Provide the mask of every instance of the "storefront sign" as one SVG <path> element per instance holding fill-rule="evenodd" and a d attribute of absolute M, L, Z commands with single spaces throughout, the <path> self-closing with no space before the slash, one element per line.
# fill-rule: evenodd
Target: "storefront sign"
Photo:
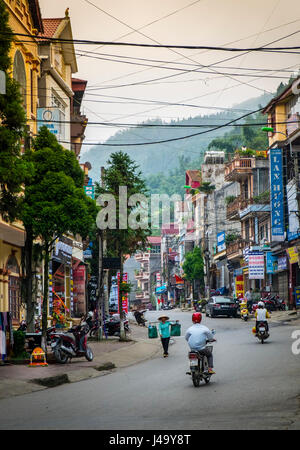
<path fill-rule="evenodd" d="M 286 250 L 288 255 L 290 264 L 298 263 L 299 261 L 299 256 L 298 252 L 297 247 L 291 247 Z"/>
<path fill-rule="evenodd" d="M 122 296 L 122 308 L 124 313 L 128 314 L 128 294 L 126 294 Z M 120 293 L 119 287 L 120 283 L 120 273 L 119 271 L 117 276 L 118 284 L 118 298 Z M 128 281 L 128 273 L 123 273 L 123 282 L 127 283 Z M 119 300 L 118 303 L 118 313 L 120 313 L 119 306 Z"/>
<path fill-rule="evenodd" d="M 287 260 L 286 256 L 281 256 L 283 257 L 278 257 L 278 261 L 277 270 L 279 271 L 286 270 L 287 268 Z"/>
<path fill-rule="evenodd" d="M 51 133 L 55 135 L 59 141 L 61 137 L 60 130 L 61 125 L 60 120 L 60 113 L 59 109 L 55 107 L 50 107 L 52 108 L 39 108 L 37 109 L 38 131 L 39 131 L 41 127 L 46 126 Z"/>
<path fill-rule="evenodd" d="M 258 252 L 249 252 L 249 265 L 248 263 L 249 271 L 249 279 L 264 279 L 264 274 L 265 270 L 264 265 L 264 252 L 260 252 L 256 251 Z"/>
<path fill-rule="evenodd" d="M 300 288 L 295 288 L 295 298 L 296 306 L 300 306 Z"/>
<path fill-rule="evenodd" d="M 297 188 L 295 180 L 291 180 L 287 185 L 287 192 L 288 214 L 289 225 L 288 230 L 288 241 L 296 239 L 300 236 L 300 230 L 298 214 Z"/>
<path fill-rule="evenodd" d="M 223 251 L 226 250 L 225 237 L 225 231 L 223 231 L 217 234 L 217 249 L 218 253 Z"/>
<path fill-rule="evenodd" d="M 243 275 L 238 275 L 235 279 L 235 289 L 236 297 L 239 298 L 239 297 L 243 298 L 244 296 L 244 279 Z"/>
<path fill-rule="evenodd" d="M 84 265 L 79 265 L 73 272 L 73 298 L 75 314 L 78 316 L 82 314 L 85 314 L 86 310 L 86 299 L 85 295 L 86 277 L 86 269 Z"/>
<path fill-rule="evenodd" d="M 275 266 L 277 258 L 270 252 L 266 252 L 266 273 L 269 274 L 274 274 L 275 272 Z"/>
<path fill-rule="evenodd" d="M 272 241 L 282 241 L 285 239 L 284 220 L 283 176 L 282 149 L 270 149 L 270 176 L 271 198 L 271 227 Z"/>
<path fill-rule="evenodd" d="M 62 238 L 56 240 L 54 255 L 58 260 L 65 264 L 70 264 L 71 262 L 72 255 L 73 249 L 73 241 L 70 239 L 63 236 Z"/>

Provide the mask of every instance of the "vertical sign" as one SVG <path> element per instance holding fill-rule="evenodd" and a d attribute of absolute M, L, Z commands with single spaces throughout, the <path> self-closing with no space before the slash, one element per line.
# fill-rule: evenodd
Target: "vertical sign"
<path fill-rule="evenodd" d="M 239 298 L 241 297 L 242 299 L 244 296 L 244 279 L 243 275 L 237 275 L 235 279 L 235 289 L 236 297 Z"/>
<path fill-rule="evenodd" d="M 128 314 L 128 294 L 125 294 L 122 298 L 122 308 L 124 313 Z M 120 273 L 119 271 L 117 276 L 118 284 L 118 313 L 120 313 L 119 304 L 119 300 L 120 292 L 119 288 L 120 282 Z M 128 281 L 128 273 L 123 273 L 123 282 L 127 283 Z"/>
<path fill-rule="evenodd" d="M 264 279 L 264 274 L 265 270 L 264 265 L 264 253 L 262 252 L 257 251 L 253 251 L 249 253 L 249 265 L 248 263 L 249 271 L 249 280 L 252 279 Z"/>
<path fill-rule="evenodd" d="M 276 261 L 277 258 L 271 253 L 273 252 L 266 252 L 266 273 L 269 274 L 274 274 L 275 272 L 275 266 L 274 268 Z"/>
<path fill-rule="evenodd" d="M 271 204 L 271 232 L 273 241 L 282 241 L 285 239 L 284 222 L 284 212 L 283 179 L 283 172 L 282 153 L 282 149 L 270 149 L 270 170 Z"/>
<path fill-rule="evenodd" d="M 222 251 L 226 250 L 225 237 L 225 231 L 223 231 L 217 234 L 217 250 L 218 252 L 222 252 Z"/>

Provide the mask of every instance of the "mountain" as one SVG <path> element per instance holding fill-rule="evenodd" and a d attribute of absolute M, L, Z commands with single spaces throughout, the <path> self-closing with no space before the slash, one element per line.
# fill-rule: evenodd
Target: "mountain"
<path fill-rule="evenodd" d="M 232 129 L 231 127 L 226 127 L 204 134 L 181 140 L 158 144 L 127 147 L 118 146 L 114 147 L 106 146 L 95 146 L 82 155 L 81 162 L 89 161 L 92 166 L 90 174 L 94 182 L 99 180 L 100 168 L 106 164 L 110 154 L 117 151 L 124 151 L 128 153 L 130 157 L 137 162 L 146 178 L 152 175 L 167 174 L 172 170 L 177 170 L 179 158 L 183 156 L 198 164 L 209 144 L 212 140 L 223 135 Z M 177 138 L 209 130 L 210 128 L 206 127 L 196 128 L 176 128 L 175 125 L 213 125 L 215 124 L 222 125 L 247 113 L 235 109 L 252 111 L 257 109 L 262 105 L 266 105 L 273 96 L 267 93 L 258 97 L 253 98 L 236 105 L 227 111 L 208 115 L 201 115 L 181 120 L 174 120 L 168 123 L 175 127 L 165 128 L 157 127 L 139 128 L 135 127 L 126 129 L 117 133 L 106 141 L 107 144 L 127 143 L 126 144 L 166 140 Z M 144 122 L 145 125 L 164 125 L 166 123 L 158 119 Z"/>

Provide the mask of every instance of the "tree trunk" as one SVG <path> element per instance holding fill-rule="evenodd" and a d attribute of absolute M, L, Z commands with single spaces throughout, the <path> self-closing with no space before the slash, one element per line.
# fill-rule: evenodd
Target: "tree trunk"
<path fill-rule="evenodd" d="M 35 331 L 34 315 L 35 309 L 35 303 L 32 296 L 33 292 L 33 280 L 32 263 L 33 241 L 32 227 L 25 227 L 26 234 L 25 245 L 24 249 L 25 255 L 25 294 L 26 314 L 27 330 L 31 333 Z"/>
<path fill-rule="evenodd" d="M 45 241 L 44 248 L 45 253 L 44 262 L 44 286 L 43 299 L 42 322 L 42 345 L 46 353 L 47 353 L 47 336 L 48 314 L 48 305 L 49 283 L 49 262 L 50 258 L 49 251 L 49 243 Z"/>

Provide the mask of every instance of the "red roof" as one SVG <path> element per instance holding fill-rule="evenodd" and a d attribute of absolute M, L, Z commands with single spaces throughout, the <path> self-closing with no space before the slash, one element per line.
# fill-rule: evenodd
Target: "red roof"
<path fill-rule="evenodd" d="M 44 29 L 44 33 L 40 33 L 39 36 L 43 36 L 49 38 L 53 38 L 59 26 L 65 18 L 47 18 L 49 19 L 44 19 L 42 20 Z"/>
<path fill-rule="evenodd" d="M 159 236 L 151 236 L 149 237 L 148 238 L 148 242 L 152 244 L 161 244 L 161 237 Z"/>

